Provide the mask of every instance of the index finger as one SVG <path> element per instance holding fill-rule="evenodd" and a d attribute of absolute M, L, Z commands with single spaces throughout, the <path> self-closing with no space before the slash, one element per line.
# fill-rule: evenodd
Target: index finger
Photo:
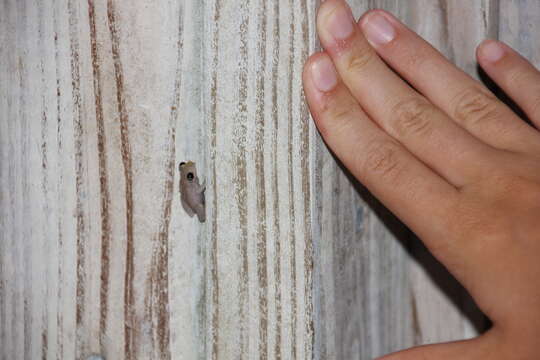
<path fill-rule="evenodd" d="M 359 180 L 386 206 L 414 231 L 420 236 L 429 239 L 443 239 L 447 228 L 448 214 L 458 198 L 458 190 L 425 165 L 403 146 L 383 131 L 366 115 L 343 82 L 339 78 L 332 62 L 327 54 L 320 53 L 311 57 L 305 67 L 303 79 L 306 96 L 313 117 L 325 141 L 337 156 L 352 173 Z M 425 213 L 430 213 L 430 222 L 425 221 Z"/>

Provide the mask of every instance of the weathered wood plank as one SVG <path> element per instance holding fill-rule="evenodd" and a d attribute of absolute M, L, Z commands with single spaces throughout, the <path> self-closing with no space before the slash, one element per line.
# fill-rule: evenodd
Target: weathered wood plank
<path fill-rule="evenodd" d="M 2 297 L 2 318 L 2 336 L 9 339 L 2 348 L 4 358 L 20 358 L 16 354 L 23 354 L 24 358 L 80 358 L 92 352 L 101 352 L 112 358 L 169 357 L 168 242 L 176 243 L 168 234 L 171 208 L 174 201 L 175 141 L 174 135 L 178 114 L 182 69 L 181 39 L 184 14 L 177 1 L 155 7 L 154 17 L 141 16 L 146 4 L 142 1 L 133 9 L 139 9 L 139 32 L 130 33 L 119 13 L 137 18 L 137 14 L 116 8 L 114 3 L 61 1 L 44 4 L 38 1 L 3 2 L 2 48 L 6 50 L 2 79 L 3 84 L 13 83 L 13 88 L 3 87 L 6 101 L 2 124 L 6 128 L 2 151 L 7 166 L 2 173 L 2 210 L 12 209 L 12 222 L 1 226 L 7 255 L 16 259 L 13 265 L 2 260 L 3 289 L 10 288 L 9 297 Z M 180 235 L 198 234 L 197 227 Z M 160 37 L 169 33 L 176 34 L 175 39 Z M 197 347 L 190 343 L 184 347 L 188 351 Z M 156 52 L 162 54 L 161 61 L 155 59 Z M 147 32 L 148 27 L 155 27 L 159 31 Z M 195 255 L 198 243 L 192 241 Z M 17 108 L 8 105 L 17 100 Z M 4 283 L 11 278 L 12 286 Z"/>
<path fill-rule="evenodd" d="M 342 170 L 325 147 L 311 121 L 302 95 L 301 74 L 304 59 L 318 47 L 315 29 L 316 0 L 184 0 L 118 2 L 110 0 L 8 0 L 0 3 L 0 359 L 80 359 L 97 352 L 111 359 L 301 359 L 367 359 L 408 346 L 473 336 L 482 322 L 465 293 L 404 227 Z M 475 77 L 474 47 L 485 37 L 501 37 L 538 63 L 538 50 L 531 43 L 540 10 L 534 0 L 501 2 L 490 0 L 466 3 L 456 0 L 439 1 L 351 0 L 356 15 L 374 6 L 389 9 Z M 190 159 L 196 163 L 200 178 L 207 181 L 207 221 L 203 224 L 188 216 L 179 201 L 177 164 Z"/>
<path fill-rule="evenodd" d="M 213 185 L 213 209 L 210 239 L 212 277 L 211 296 L 211 344 L 208 351 L 213 358 L 311 358 L 311 290 L 310 214 L 309 121 L 302 97 L 300 78 L 302 64 L 310 50 L 308 41 L 313 24 L 306 9 L 315 7 L 312 3 L 300 1 L 264 2 L 254 1 L 217 1 L 209 3 L 207 57 L 210 63 L 209 111 L 211 138 L 211 169 Z"/>

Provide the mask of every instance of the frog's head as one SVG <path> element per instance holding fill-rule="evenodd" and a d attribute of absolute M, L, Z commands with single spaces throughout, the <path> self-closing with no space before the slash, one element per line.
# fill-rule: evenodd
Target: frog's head
<path fill-rule="evenodd" d="M 182 162 L 179 164 L 179 168 L 180 172 L 182 178 L 184 178 L 188 181 L 191 182 L 195 179 L 196 175 L 196 170 L 195 163 L 191 161 L 187 161 L 189 162 Z"/>

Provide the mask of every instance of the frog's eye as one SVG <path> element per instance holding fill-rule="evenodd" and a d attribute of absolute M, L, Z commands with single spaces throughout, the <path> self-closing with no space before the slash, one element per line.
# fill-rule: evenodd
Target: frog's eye
<path fill-rule="evenodd" d="M 185 162 L 180 162 L 179 165 L 179 170 L 181 170 L 182 166 L 186 164 Z"/>
<path fill-rule="evenodd" d="M 187 175 L 187 177 L 188 181 L 192 181 L 194 178 L 194 174 L 191 172 L 190 171 Z"/>

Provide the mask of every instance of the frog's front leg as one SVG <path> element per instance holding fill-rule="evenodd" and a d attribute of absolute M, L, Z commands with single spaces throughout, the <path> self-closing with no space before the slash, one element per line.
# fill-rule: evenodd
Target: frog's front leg
<path fill-rule="evenodd" d="M 181 198 L 181 202 L 182 206 L 186 212 L 190 217 L 193 217 L 195 215 L 195 211 L 193 210 L 189 204 L 185 199 Z"/>
<path fill-rule="evenodd" d="M 206 188 L 206 179 L 204 180 L 203 181 L 201 185 L 199 185 L 198 192 L 200 194 L 205 192 Z"/>
<path fill-rule="evenodd" d="M 204 223 L 206 219 L 206 213 L 205 206 L 204 202 L 203 202 L 196 205 L 195 209 L 194 209 L 197 215 L 199 222 Z"/>

